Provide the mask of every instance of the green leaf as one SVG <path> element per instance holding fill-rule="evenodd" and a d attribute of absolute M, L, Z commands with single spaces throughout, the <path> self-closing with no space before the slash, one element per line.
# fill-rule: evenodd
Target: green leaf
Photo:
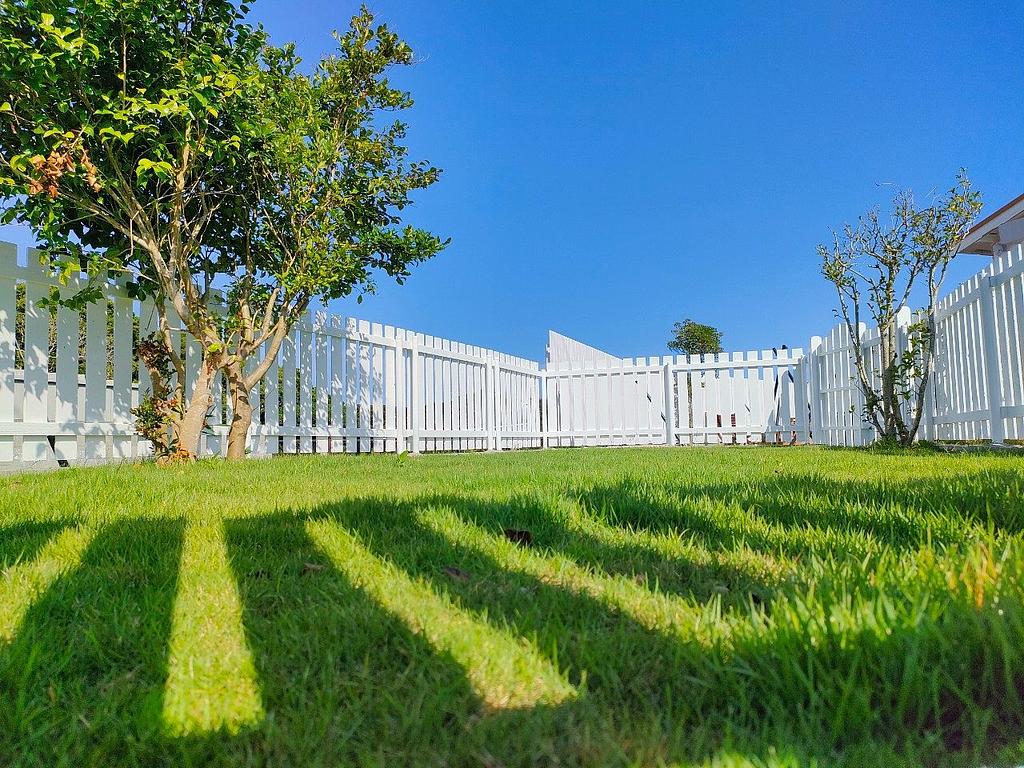
<path fill-rule="evenodd" d="M 139 160 L 136 169 L 136 176 L 141 176 L 150 171 L 160 178 L 169 178 L 173 172 L 173 168 L 169 162 L 165 161 L 154 161 L 147 158 L 143 158 Z"/>

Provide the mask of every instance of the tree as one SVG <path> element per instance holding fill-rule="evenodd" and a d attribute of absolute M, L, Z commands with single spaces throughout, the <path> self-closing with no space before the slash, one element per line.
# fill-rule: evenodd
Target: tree
<path fill-rule="evenodd" d="M 716 354 L 722 352 L 722 333 L 717 329 L 709 325 L 702 324 L 688 318 L 673 325 L 672 336 L 667 345 L 669 349 L 685 355 L 695 355 Z"/>
<path fill-rule="evenodd" d="M 233 211 L 235 167 L 247 158 L 238 150 L 245 143 L 243 115 L 250 114 L 265 35 L 242 21 L 247 8 L 225 0 L 74 0 L 13 0 L 0 7 L 0 76 L 8 96 L 0 104 L 0 154 L 6 167 L 0 175 L 6 220 L 30 224 L 53 269 L 64 277 L 82 268 L 94 285 L 66 301 L 83 302 L 98 298 L 95 281 L 107 272 L 124 279 L 139 298 L 152 297 L 160 311 L 158 343 L 163 345 L 162 366 L 150 369 L 153 376 L 167 376 L 159 387 L 173 428 L 172 444 L 186 456 L 195 454 L 209 407 L 212 381 L 224 358 L 219 326 L 209 302 L 221 265 L 209 256 L 209 234 L 214 224 L 221 233 L 233 228 L 223 219 Z M 187 407 L 184 364 L 171 336 L 172 311 L 201 345 L 202 361 Z"/>
<path fill-rule="evenodd" d="M 832 246 L 818 245 L 822 273 L 836 288 L 839 301 L 838 314 L 848 330 L 852 345 L 858 385 L 864 395 L 865 415 L 881 440 L 913 444 L 924 412 L 926 391 L 934 369 L 938 298 L 948 267 L 981 208 L 980 194 L 973 189 L 965 171 L 959 171 L 954 186 L 930 205 L 918 208 L 910 191 L 900 191 L 895 195 L 890 216 L 884 221 L 876 208 L 861 216 L 856 225 L 846 224 L 840 232 L 834 232 Z M 927 304 L 908 328 L 905 349 L 900 350 L 897 314 L 915 297 L 915 289 L 923 290 Z M 875 364 L 866 357 L 863 346 L 863 320 L 871 318 L 880 333 L 879 358 Z"/>
<path fill-rule="evenodd" d="M 363 7 L 343 35 L 337 35 L 338 53 L 321 60 L 311 75 L 301 74 L 293 46 L 266 50 L 257 111 L 252 116 L 253 134 L 262 138 L 249 148 L 249 162 L 236 182 L 244 193 L 237 198 L 238 214 L 226 219 L 237 228 L 225 235 L 219 254 L 230 267 L 228 319 L 224 337 L 224 369 L 233 406 L 227 453 L 229 458 L 243 458 L 252 414 L 250 394 L 268 370 L 288 332 L 313 300 L 327 300 L 374 291 L 374 274 L 381 271 L 401 282 L 410 274 L 410 267 L 436 254 L 447 244 L 431 233 L 408 225 L 400 228 L 402 211 L 411 203 L 410 193 L 434 184 L 440 171 L 426 163 L 406 161 L 405 123 L 384 121 L 383 114 L 412 106 L 410 94 L 392 87 L 386 75 L 392 67 L 412 64 L 411 48 Z M 247 361 L 265 345 L 263 360 L 247 370 Z"/>

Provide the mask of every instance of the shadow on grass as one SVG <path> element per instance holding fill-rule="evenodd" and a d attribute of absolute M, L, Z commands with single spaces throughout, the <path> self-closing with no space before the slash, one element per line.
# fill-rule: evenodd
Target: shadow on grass
<path fill-rule="evenodd" d="M 481 709 L 461 669 L 448 654 L 440 653 L 349 583 L 307 536 L 303 518 L 284 516 L 229 521 L 226 531 L 232 566 L 239 584 L 246 633 L 254 655 L 266 715 L 258 734 L 242 734 L 231 748 L 260 749 L 260 762 L 270 765 L 389 765 L 440 764 L 461 724 Z M 215 758 L 226 737 L 191 740 Z"/>
<path fill-rule="evenodd" d="M 420 515 L 441 507 L 499 540 L 501 527 L 517 524 L 534 527 L 536 556 L 557 551 L 611 573 L 629 573 L 633 553 L 645 569 L 656 567 L 651 554 L 580 538 L 544 506 L 521 500 L 495 505 L 454 496 L 427 495 L 406 501 L 381 497 L 340 501 L 307 510 L 226 521 L 229 561 L 239 587 L 246 638 L 253 652 L 265 717 L 240 733 L 168 738 L 160 718 L 183 525 L 177 521 L 116 523 L 98 532 L 79 569 L 62 576 L 30 610 L 20 633 L 0 654 L 0 765 L 283 765 L 620 766 L 707 759 L 724 751 L 763 761 L 791 756 L 793 764 L 851 765 L 917 763 L 947 764 L 950 751 L 973 748 L 965 763 L 1023 727 L 1024 658 L 992 640 L 991 616 L 950 595 L 948 604 L 882 634 L 867 628 L 810 642 L 810 628 L 797 622 L 774 623 L 726 642 L 655 632 L 602 600 L 533 574 L 423 524 Z M 562 704 L 486 711 L 459 664 L 412 631 L 334 568 L 305 532 L 309 520 L 327 520 L 354 534 L 367 549 L 495 629 L 530 642 L 580 690 L 580 697 Z M 1023 628 L 1020 602 L 1006 601 L 1014 632 Z M 702 601 L 706 595 L 680 578 L 678 592 Z"/>
<path fill-rule="evenodd" d="M 49 539 L 59 531 L 72 524 L 58 521 L 47 521 L 45 522 L 24 522 L 0 528 L 0 575 L 7 568 L 17 563 L 32 559 Z"/>
<path fill-rule="evenodd" d="M 510 569 L 479 550 L 459 546 L 418 522 L 417 511 L 440 503 L 431 497 L 406 503 L 384 499 L 341 502 L 311 511 L 312 518 L 328 518 L 356 533 L 376 554 L 445 593 L 485 622 L 532 641 L 585 692 L 579 700 L 557 706 L 501 713 L 480 720 L 470 732 L 480 754 L 496 755 L 504 765 L 527 764 L 522 744 L 532 744 L 531 755 L 589 755 L 594 765 L 630 764 L 710 757 L 728 742 L 761 752 L 766 745 L 836 763 L 835 749 L 880 749 L 873 759 L 907 749 L 943 753 L 972 747 L 979 752 L 1024 726 L 1021 704 L 1024 675 L 1021 658 L 993 646 L 984 621 L 974 618 L 973 607 L 951 601 L 949 610 L 883 635 L 869 629 L 812 643 L 808 627 L 784 623 L 762 633 L 749 633 L 727 642 L 702 643 L 653 631 L 591 596 Z M 463 520 L 480 519 L 480 508 L 446 501 Z M 444 572 L 447 563 L 469 574 L 468 580 L 453 579 Z"/>
<path fill-rule="evenodd" d="M 0 646 L 0 765 L 110 765 L 146 762 L 147 748 L 157 744 L 166 671 L 166 656 L 183 526 L 178 521 L 135 521 L 114 523 L 99 530 L 78 567 L 63 575 L 29 609 L 18 634 L 8 646 Z"/>
<path fill-rule="evenodd" d="M 1024 531 L 1024 471 L 1000 470 L 932 479 L 894 480 L 885 482 L 836 480 L 809 475 L 778 474 L 735 483 L 698 482 L 686 483 L 629 479 L 605 486 L 581 486 L 569 489 L 567 495 L 578 500 L 589 513 L 620 527 L 664 533 L 695 534 L 710 549 L 731 549 L 741 544 L 766 552 L 782 552 L 788 555 L 828 554 L 845 535 L 853 545 L 870 541 L 901 550 L 915 549 L 930 541 L 939 545 L 963 541 L 969 531 L 987 529 L 1016 534 Z"/>
<path fill-rule="evenodd" d="M 454 509 L 462 518 L 500 536 L 506 528 L 529 530 L 536 550 L 560 553 L 580 564 L 609 575 L 624 576 L 658 591 L 701 602 L 719 594 L 726 606 L 747 608 L 752 598 L 757 603 L 769 602 L 780 581 L 766 579 L 764 574 L 714 561 L 698 562 L 680 553 L 669 556 L 642 541 L 634 540 L 610 542 L 577 527 L 546 503 L 526 495 L 499 502 L 483 502 L 472 498 L 447 495 L 434 495 L 418 498 L 415 505 Z M 623 533 L 611 528 L 611 533 Z"/>

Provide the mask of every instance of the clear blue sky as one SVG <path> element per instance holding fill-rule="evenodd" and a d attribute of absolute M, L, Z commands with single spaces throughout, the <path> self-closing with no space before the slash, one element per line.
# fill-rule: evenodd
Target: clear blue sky
<path fill-rule="evenodd" d="M 412 220 L 453 239 L 450 247 L 400 288 L 386 283 L 360 306 L 340 301 L 338 311 L 540 359 L 548 327 L 621 355 L 662 354 L 672 321 L 688 316 L 722 328 L 727 350 L 802 345 L 831 326 L 832 288 L 818 275 L 815 246 L 835 226 L 892 195 L 886 182 L 911 187 L 919 194 L 949 186 L 958 167 L 967 166 L 990 211 L 1024 190 L 1024 69 L 1018 60 L 1023 4 L 971 3 L 810 3 L 780 7 L 749 3 L 515 2 L 376 0 L 369 6 L 412 44 L 421 61 L 396 78 L 418 101 L 408 115 L 412 153 L 445 169 L 440 183 L 417 198 Z M 293 39 L 308 62 L 331 48 L 330 30 L 344 27 L 357 5 L 351 2 L 256 0 L 253 12 L 278 43 Z M 954 277 L 964 278 L 984 265 L 980 257 L 963 257 Z"/>

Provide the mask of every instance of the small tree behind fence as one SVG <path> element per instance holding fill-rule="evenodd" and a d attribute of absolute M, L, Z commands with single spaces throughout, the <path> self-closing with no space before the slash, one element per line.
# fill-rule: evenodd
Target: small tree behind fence
<path fill-rule="evenodd" d="M 873 209 L 835 234 L 832 246 L 818 246 L 823 275 L 836 287 L 839 303 L 838 314 L 849 338 L 854 374 L 862 395 L 858 401 L 864 416 L 881 439 L 909 445 L 914 441 L 926 412 L 925 401 L 933 375 L 936 355 L 937 305 L 947 271 L 982 204 L 979 196 L 962 170 L 954 187 L 946 195 L 927 206 L 918 206 L 909 191 L 896 194 L 888 220 Z M 917 292 L 925 292 L 925 307 L 911 319 L 907 307 Z M 864 338 L 865 319 L 874 321 L 873 338 Z"/>

